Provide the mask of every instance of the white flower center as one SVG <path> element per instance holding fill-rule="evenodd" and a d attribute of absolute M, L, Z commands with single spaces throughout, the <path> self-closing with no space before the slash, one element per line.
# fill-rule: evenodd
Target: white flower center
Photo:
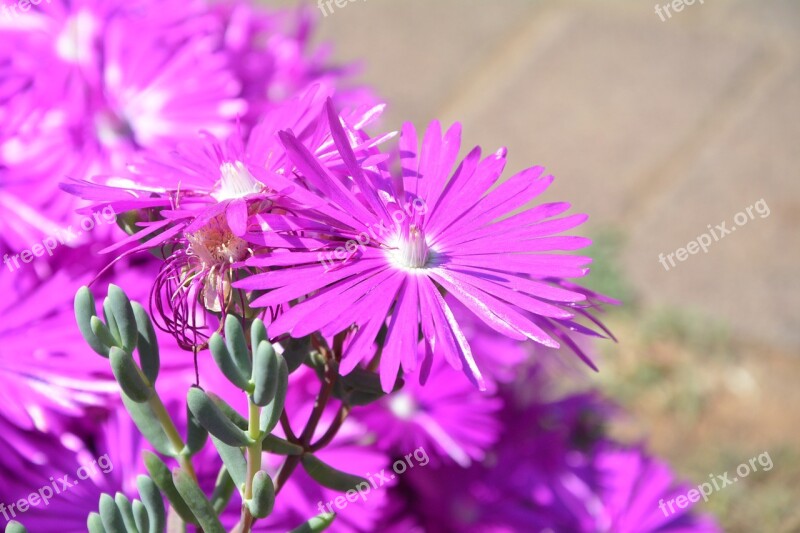
<path fill-rule="evenodd" d="M 414 224 L 408 227 L 408 235 L 399 237 L 398 249 L 395 255 L 397 262 L 404 267 L 412 269 L 424 268 L 427 264 L 429 259 L 429 248 L 427 244 L 424 232 Z"/>
<path fill-rule="evenodd" d="M 264 189 L 264 185 L 255 178 L 249 171 L 244 164 L 239 161 L 232 162 L 224 162 L 220 167 L 220 172 L 221 178 L 217 190 L 212 195 L 216 200 L 221 201 L 229 199 L 240 198 L 260 192 Z"/>
<path fill-rule="evenodd" d="M 399 418 L 405 420 L 411 419 L 414 416 L 418 409 L 415 401 L 409 393 L 400 392 L 391 396 L 389 400 L 389 407 L 392 413 Z"/>

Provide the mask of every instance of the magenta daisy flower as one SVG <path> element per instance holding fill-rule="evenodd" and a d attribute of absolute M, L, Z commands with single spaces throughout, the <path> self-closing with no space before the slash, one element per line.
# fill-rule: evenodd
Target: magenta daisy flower
<path fill-rule="evenodd" d="M 97 176 L 90 181 L 74 180 L 61 186 L 65 190 L 93 202 L 90 209 L 112 208 L 116 212 L 133 212 L 142 229 L 105 250 L 111 252 L 129 245 L 134 245 L 121 256 L 155 248 L 164 256 L 164 264 L 156 280 L 151 301 L 161 321 L 161 327 L 175 336 L 181 346 L 188 349 L 204 343 L 214 322 L 205 312 L 222 313 L 235 309 L 242 315 L 249 313 L 243 295 L 235 292 L 231 284 L 248 270 L 239 268 L 256 251 L 273 247 L 275 239 L 261 228 L 292 226 L 286 213 L 318 202 L 314 195 L 302 193 L 303 185 L 291 175 L 292 165 L 277 135 L 280 129 L 289 127 L 307 148 L 332 165 L 341 164 L 333 142 L 320 119 L 329 88 L 315 85 L 302 95 L 273 107 L 248 134 L 240 131 L 221 140 L 209 135 L 195 142 L 181 143 L 166 156 L 153 151 L 132 166 L 127 176 Z M 365 124 L 377 117 L 380 107 L 353 111 Z"/>
<path fill-rule="evenodd" d="M 455 369 L 463 369 L 481 390 L 486 387 L 467 340 L 443 294 L 451 294 L 494 330 L 516 340 L 529 339 L 555 349 L 564 330 L 583 328 L 573 318 L 588 314 L 585 293 L 560 283 L 560 278 L 584 276 L 589 258 L 556 253 L 588 246 L 589 238 L 559 235 L 585 222 L 586 215 L 559 216 L 570 207 L 567 203 L 547 203 L 508 217 L 544 191 L 554 179 L 538 167 L 527 169 L 492 188 L 498 182 L 505 163 L 505 149 L 483 158 L 477 147 L 453 170 L 460 147 L 460 128 L 457 124 L 442 135 L 438 122 L 429 127 L 420 148 L 413 126 L 405 125 L 400 141 L 401 175 L 391 176 L 383 163 L 356 157 L 351 144 L 362 141 L 348 136 L 343 126 L 348 120 L 338 116 L 329 102 L 328 109 L 331 132 L 345 166 L 339 169 L 317 159 L 290 131 L 280 134 L 299 175 L 326 202 L 324 208 L 304 213 L 306 235 L 314 237 L 296 244 L 286 237 L 286 253 L 248 259 L 251 266 L 282 268 L 258 274 L 236 284 L 243 289 L 268 291 L 253 302 L 255 306 L 279 306 L 303 297 L 272 323 L 270 333 L 301 336 L 318 329 L 328 336 L 355 326 L 340 367 L 346 374 L 371 353 L 381 330 L 386 330 L 380 361 L 382 388 L 391 391 L 400 368 L 409 373 L 417 368 L 416 342 L 421 333 L 426 347 L 420 374 L 424 381 L 434 355 L 444 357 Z M 279 234 L 296 235 L 296 226 L 289 232 L 275 231 Z"/>

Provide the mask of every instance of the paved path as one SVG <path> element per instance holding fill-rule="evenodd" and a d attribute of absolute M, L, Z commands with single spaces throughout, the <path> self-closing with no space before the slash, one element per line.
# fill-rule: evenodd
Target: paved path
<path fill-rule="evenodd" d="M 546 199 L 567 199 L 592 216 L 590 229 L 617 228 L 626 236 L 622 263 L 647 305 L 691 307 L 727 323 L 743 338 L 800 353 L 800 87 L 800 3 L 795 0 L 699 0 L 663 22 L 656 13 L 654 0 L 553 1 L 507 0 L 357 0 L 321 19 L 322 34 L 335 42 L 339 59 L 364 58 L 366 79 L 391 103 L 387 125 L 395 129 L 403 119 L 422 124 L 433 118 L 464 122 L 466 142 L 493 149 L 502 144 L 510 149 L 509 171 L 542 163 L 559 178 Z M 770 211 L 765 219 L 752 207 L 753 218 L 708 248 L 666 270 L 659 262 L 659 255 L 672 253 L 723 221 L 730 229 L 737 214 L 763 199 Z"/>

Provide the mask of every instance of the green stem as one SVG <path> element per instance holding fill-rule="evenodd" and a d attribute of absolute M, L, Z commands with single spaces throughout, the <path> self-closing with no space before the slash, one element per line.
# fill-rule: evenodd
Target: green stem
<path fill-rule="evenodd" d="M 190 475 L 196 481 L 197 477 L 190 458 L 182 453 L 186 446 L 157 392 L 156 390 L 148 401 L 149 405 L 160 423 L 177 454 L 177 458 L 182 469 Z"/>
<path fill-rule="evenodd" d="M 257 472 L 261 469 L 262 457 L 262 443 L 260 437 L 260 407 L 249 399 L 249 417 L 248 434 L 255 442 L 247 448 L 248 471 L 246 481 L 244 499 L 249 500 L 253 498 L 253 480 Z M 242 507 L 241 530 L 244 533 L 249 533 L 255 520 L 245 502 Z"/>

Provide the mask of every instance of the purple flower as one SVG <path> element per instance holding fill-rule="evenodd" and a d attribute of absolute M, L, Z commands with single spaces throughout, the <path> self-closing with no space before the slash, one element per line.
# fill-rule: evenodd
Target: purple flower
<path fill-rule="evenodd" d="M 435 361 L 426 385 L 422 386 L 414 375 L 407 375 L 404 388 L 367 407 L 355 411 L 353 416 L 362 421 L 376 436 L 376 444 L 379 448 L 402 454 L 423 446 L 433 458 L 443 458 L 446 462 L 453 461 L 464 467 L 468 466 L 474 461 L 483 461 L 485 452 L 496 440 L 500 427 L 496 414 L 503 404 L 499 399 L 478 391 L 467 380 L 453 379 L 444 361 Z"/>
<path fill-rule="evenodd" d="M 111 416 L 93 420 L 94 426 L 89 433 L 65 431 L 55 435 L 4 427 L 4 439 L 0 441 L 0 451 L 5 455 L 20 446 L 19 452 L 29 451 L 30 455 L 5 462 L 0 467 L 3 482 L 0 486 L 0 501 L 7 506 L 2 510 L 4 519 L 15 519 L 21 522 L 31 531 L 62 531 L 66 533 L 85 532 L 88 513 L 97 512 L 100 494 L 122 492 L 131 498 L 137 497 L 135 477 L 144 471 L 140 452 L 146 444 L 126 413 L 115 411 Z M 14 509 L 9 508 L 11 503 L 17 504 L 22 498 L 34 503 L 21 513 L 18 506 Z M 38 499 L 28 499 L 34 493 Z"/>
<path fill-rule="evenodd" d="M 645 455 L 638 448 L 628 449 L 610 442 L 603 435 L 603 426 L 614 410 L 605 400 L 592 392 L 555 398 L 542 367 L 533 367 L 518 376 L 517 382 L 500 386 L 504 407 L 498 418 L 502 423 L 501 438 L 480 463 L 473 463 L 468 469 L 447 463 L 410 472 L 391 493 L 396 516 L 414 518 L 426 531 L 457 532 L 573 531 L 577 533 L 641 531 L 712 532 L 718 530 L 712 522 L 683 510 L 668 518 L 659 511 L 658 500 L 672 498 L 683 489 L 675 483 L 673 474 L 664 464 Z"/>
<path fill-rule="evenodd" d="M 299 208 L 293 198 L 307 200 L 296 191 L 303 186 L 290 177 L 292 166 L 276 134 L 280 128 L 290 127 L 310 150 L 322 158 L 335 162 L 337 153 L 329 135 L 320 130 L 319 124 L 325 98 L 331 93 L 328 87 L 314 86 L 301 95 L 272 108 L 249 133 L 239 131 L 222 140 L 209 135 L 193 142 L 180 143 L 170 154 L 149 153 L 124 176 L 99 176 L 88 180 L 74 180 L 62 185 L 63 189 L 93 202 L 92 209 L 112 208 L 117 212 L 135 211 L 141 230 L 105 250 L 109 252 L 134 243 L 122 256 L 150 249 L 160 249 L 165 260 L 154 286 L 152 302 L 162 323 L 161 327 L 175 336 L 183 348 L 203 344 L 216 323 L 205 311 L 219 312 L 237 310 L 244 315 L 248 310 L 242 306 L 243 296 L 232 289 L 232 283 L 244 274 L 239 268 L 255 251 L 272 246 L 272 241 L 260 228 L 291 227 L 291 219 L 285 214 Z M 366 123 L 378 116 L 379 107 L 362 115 Z M 285 194 L 295 190 L 291 198 Z"/>
<path fill-rule="evenodd" d="M 690 506 L 682 509 L 676 506 L 672 513 L 663 502 L 681 495 L 685 497 L 690 488 L 685 484 L 676 484 L 674 475 L 668 465 L 657 459 L 648 456 L 638 448 L 624 448 L 613 445 L 603 445 L 596 453 L 593 466 L 597 476 L 595 490 L 602 507 L 593 518 L 593 529 L 587 527 L 584 531 L 605 531 L 618 533 L 661 532 L 693 532 L 714 533 L 721 530 L 709 517 L 692 514 Z"/>
<path fill-rule="evenodd" d="M 483 159 L 477 147 L 452 172 L 460 147 L 460 126 L 454 126 L 442 136 L 438 122 L 430 125 L 420 149 L 414 128 L 406 124 L 399 143 L 402 174 L 392 177 L 376 151 L 365 156 L 355 153 L 352 146 L 364 146 L 366 139 L 347 133 L 347 119 L 337 115 L 329 101 L 328 110 L 331 133 L 345 166 L 334 166 L 316 157 L 289 131 L 280 135 L 300 177 L 327 203 L 301 215 L 308 221 L 289 232 L 271 228 L 285 239 L 282 247 L 294 252 L 253 258 L 247 263 L 256 267 L 284 267 L 253 276 L 235 285 L 243 289 L 269 290 L 252 303 L 256 306 L 276 306 L 305 297 L 286 311 L 271 325 L 271 336 L 288 333 L 299 337 L 317 329 L 330 336 L 356 325 L 340 367 L 345 375 L 370 354 L 381 329 L 387 329 L 379 364 L 383 390 L 391 391 L 401 365 L 405 372 L 414 372 L 419 364 L 415 348 L 420 331 L 426 343 L 419 377 L 425 381 L 434 355 L 444 357 L 455 369 L 462 369 L 482 389 L 486 387 L 469 345 L 442 292 L 451 294 L 494 330 L 516 340 L 530 339 L 555 349 L 568 330 L 592 331 L 572 320 L 577 315 L 589 315 L 586 293 L 564 285 L 560 278 L 584 276 L 589 258 L 552 253 L 581 248 L 591 241 L 581 237 L 557 235 L 584 222 L 584 214 L 553 218 L 570 208 L 568 203 L 547 203 L 503 219 L 543 192 L 553 180 L 539 167 L 529 168 L 488 191 L 499 179 L 506 161 L 503 149 Z M 297 239 L 297 228 L 306 229 L 307 239 Z"/>

